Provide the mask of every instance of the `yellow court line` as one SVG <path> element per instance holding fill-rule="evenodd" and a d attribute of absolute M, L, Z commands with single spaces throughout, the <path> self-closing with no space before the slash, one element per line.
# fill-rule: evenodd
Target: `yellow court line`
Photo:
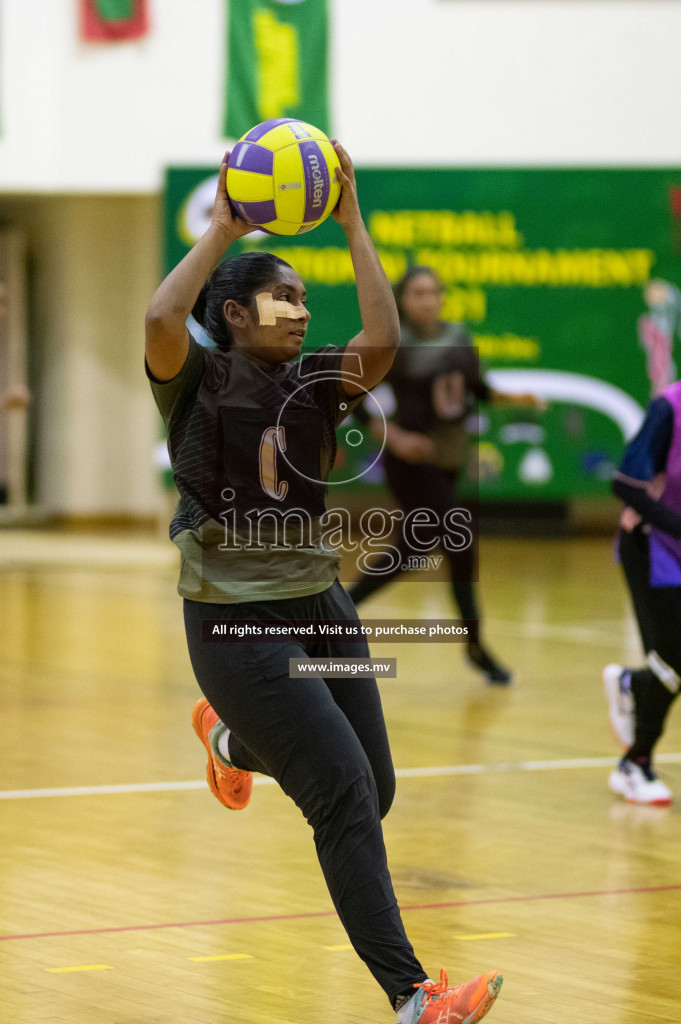
<path fill-rule="evenodd" d="M 342 951 L 349 950 L 353 949 L 352 945 L 348 944 L 342 944 L 344 945 L 339 945 L 323 946 L 322 948 L 329 951 Z"/>
<path fill-rule="evenodd" d="M 227 954 L 207 956 L 197 957 L 188 957 L 187 959 L 194 962 L 220 961 L 253 958 L 250 954 L 236 953 L 238 954 Z"/>
<path fill-rule="evenodd" d="M 455 939 L 461 941 L 470 941 L 510 937 L 514 937 L 516 933 L 500 932 L 498 933 L 487 933 L 464 935 L 458 935 L 452 937 Z"/>
<path fill-rule="evenodd" d="M 45 968 L 44 970 L 50 973 L 62 973 L 84 971 L 96 970 L 113 969 L 110 965 L 100 964 L 94 965 L 84 965 L 56 968 Z"/>

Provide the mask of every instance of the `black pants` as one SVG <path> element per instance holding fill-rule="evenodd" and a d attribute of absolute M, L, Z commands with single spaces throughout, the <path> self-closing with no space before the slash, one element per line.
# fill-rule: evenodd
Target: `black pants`
<path fill-rule="evenodd" d="M 648 536 L 639 528 L 631 532 L 621 531 L 619 541 L 620 558 L 632 600 L 643 647 L 647 657 L 653 652 L 676 673 L 681 677 L 681 587 L 653 587 L 650 583 L 650 560 Z M 635 741 L 627 756 L 633 759 L 650 756 L 654 745 L 662 734 L 667 713 L 677 694 L 664 683 L 650 666 L 633 672 L 631 682 L 636 708 Z"/>
<path fill-rule="evenodd" d="M 461 552 L 450 550 L 442 542 L 444 529 L 419 525 L 415 529 L 416 543 L 412 540 L 408 531 L 400 530 L 398 540 L 393 542 L 400 554 L 400 560 L 391 571 L 378 574 L 364 573 L 350 589 L 351 598 L 357 604 L 378 591 L 389 582 L 402 575 L 409 556 L 422 553 L 421 543 L 436 539 L 448 563 L 454 598 L 463 619 L 480 619 L 473 584 L 477 574 L 477 536 L 469 548 Z M 457 471 L 443 469 L 424 463 L 411 464 L 386 451 L 383 460 L 388 485 L 406 514 L 421 508 L 431 510 L 442 525 L 445 516 L 450 510 L 462 506 L 456 494 Z M 376 568 L 382 567 L 377 560 Z"/>
<path fill-rule="evenodd" d="M 621 531 L 619 541 L 620 558 L 632 600 L 644 650 L 647 654 L 654 651 L 681 676 L 681 587 L 653 587 L 650 583 L 650 558 L 648 536 L 639 529 L 629 532 Z"/>
<path fill-rule="evenodd" d="M 199 686 L 223 722 L 231 729 L 229 751 L 235 767 L 257 771 L 274 778 L 300 809 L 313 829 L 318 858 L 335 907 L 355 949 L 391 1000 L 427 978 L 405 934 L 387 866 L 381 820 L 391 806 L 395 790 L 395 777 L 377 684 L 373 677 L 341 679 L 289 678 L 289 658 L 369 657 L 367 641 L 350 644 L 288 642 L 202 643 L 201 620 L 264 619 L 286 621 L 294 619 L 357 620 L 355 608 L 338 581 L 324 593 L 305 598 L 237 604 L 209 604 L 184 600 L 184 616 L 190 656 Z"/>

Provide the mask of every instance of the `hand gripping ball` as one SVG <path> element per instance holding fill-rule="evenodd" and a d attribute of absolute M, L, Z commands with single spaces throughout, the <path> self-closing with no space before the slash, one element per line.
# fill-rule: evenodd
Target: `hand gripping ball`
<path fill-rule="evenodd" d="M 281 118 L 267 121 L 255 126 L 237 142 L 229 158 L 226 183 L 228 195 L 238 216 L 274 235 L 293 235 L 310 231 L 325 220 L 337 204 L 340 194 L 340 185 L 336 179 L 335 169 L 340 166 L 336 152 L 325 134 L 310 124 L 292 118 Z"/>

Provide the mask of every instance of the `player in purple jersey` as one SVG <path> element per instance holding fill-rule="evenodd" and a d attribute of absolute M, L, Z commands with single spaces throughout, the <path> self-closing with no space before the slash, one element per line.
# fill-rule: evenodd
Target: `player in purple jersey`
<path fill-rule="evenodd" d="M 610 777 L 610 788 L 633 803 L 666 806 L 672 801 L 671 792 L 652 770 L 653 749 L 662 734 L 667 713 L 678 694 L 681 678 L 681 380 L 669 386 L 651 403 L 638 434 L 630 441 L 613 484 L 613 491 L 625 504 L 621 517 L 618 544 L 619 556 L 633 603 L 646 660 L 645 666 L 635 669 L 613 664 L 604 668 L 603 679 L 609 703 L 611 726 L 625 754 Z"/>

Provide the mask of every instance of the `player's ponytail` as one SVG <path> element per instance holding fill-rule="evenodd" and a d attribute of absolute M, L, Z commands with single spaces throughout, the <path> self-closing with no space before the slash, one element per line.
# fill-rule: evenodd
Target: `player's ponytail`
<path fill-rule="evenodd" d="M 256 293 L 277 279 L 281 267 L 290 267 L 288 263 L 273 254 L 258 252 L 248 252 L 225 260 L 216 267 L 204 285 L 192 311 L 194 318 L 206 331 L 219 348 L 229 348 L 233 343 L 233 336 L 224 314 L 224 303 L 231 299 L 243 306 L 249 307 Z"/>
<path fill-rule="evenodd" d="M 207 305 L 207 299 L 209 288 L 209 282 L 207 281 L 203 285 L 192 310 L 192 316 L 201 327 L 205 328 L 206 309 Z"/>

